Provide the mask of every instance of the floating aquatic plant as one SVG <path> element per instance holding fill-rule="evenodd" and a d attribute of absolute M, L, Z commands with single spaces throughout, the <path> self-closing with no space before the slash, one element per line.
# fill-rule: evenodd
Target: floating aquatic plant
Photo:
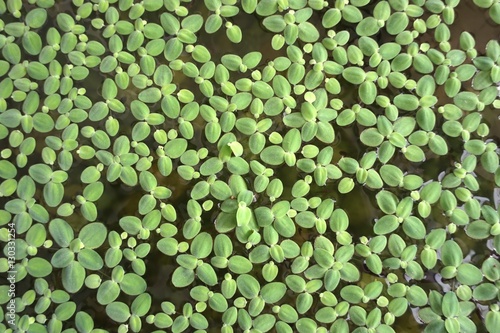
<path fill-rule="evenodd" d="M 0 258 L 0 271 L 8 274 L 8 283 L 0 285 L 1 332 L 272 332 L 397 332 L 401 321 L 412 322 L 426 333 L 500 332 L 500 219 L 497 195 L 500 178 L 496 110 L 500 109 L 500 44 L 495 38 L 480 46 L 469 31 L 457 32 L 455 26 L 467 4 L 496 24 L 500 23 L 500 2 L 492 0 L 383 0 L 204 0 L 71 0 L 0 0 L 0 198 L 0 237 L 4 257 Z"/>

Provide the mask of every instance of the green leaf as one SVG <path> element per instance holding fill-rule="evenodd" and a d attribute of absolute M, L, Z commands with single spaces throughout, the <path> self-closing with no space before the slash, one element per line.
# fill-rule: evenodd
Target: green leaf
<path fill-rule="evenodd" d="M 322 20 L 322 24 L 324 28 L 331 28 L 340 22 L 342 13 L 341 12 L 338 8 L 329 8 L 324 14 Z"/>
<path fill-rule="evenodd" d="M 67 266 L 74 260 L 75 256 L 73 252 L 66 248 L 61 248 L 63 249 L 59 249 L 52 257 L 51 260 L 51 264 L 56 268 L 63 268 Z"/>
<path fill-rule="evenodd" d="M 363 144 L 369 147 L 378 147 L 384 140 L 384 136 L 377 131 L 377 129 L 373 128 L 368 128 L 363 131 L 360 136 L 360 139 Z"/>
<path fill-rule="evenodd" d="M 490 311 L 486 314 L 485 319 L 485 325 L 488 332 L 493 333 L 497 333 L 499 329 L 500 325 L 500 313 L 497 309 L 493 310 L 494 307 L 492 306 Z"/>
<path fill-rule="evenodd" d="M 64 187 L 62 184 L 53 182 L 54 181 L 50 181 L 44 186 L 43 191 L 43 196 L 46 203 L 49 207 L 54 207 L 58 206 L 61 202 L 63 198 L 64 194 Z"/>
<path fill-rule="evenodd" d="M 106 239 L 107 235 L 107 231 L 105 226 L 101 223 L 92 223 L 88 224 L 81 229 L 78 237 L 82 242 L 87 249 L 94 249 L 99 247 L 103 244 Z"/>
<path fill-rule="evenodd" d="M 433 152 L 438 155 L 444 156 L 444 155 L 448 154 L 448 146 L 446 142 L 442 137 L 438 135 L 433 135 L 429 140 L 428 145 L 432 152 Z"/>
<path fill-rule="evenodd" d="M 393 165 L 388 164 L 384 164 L 380 169 L 380 175 L 385 183 L 390 186 L 394 187 L 398 187 L 402 184 L 404 176 L 403 172 L 397 167 Z"/>
<path fill-rule="evenodd" d="M 483 262 L 482 267 L 482 271 L 484 275 L 488 280 L 493 281 L 497 281 L 500 276 L 500 264 L 497 259 L 493 258 L 494 257 L 489 257 Z"/>
<path fill-rule="evenodd" d="M 201 259 L 208 257 L 212 251 L 213 245 L 213 240 L 211 236 L 211 235 L 206 232 L 202 232 L 195 237 L 191 244 L 191 252 L 196 258 Z"/>
<path fill-rule="evenodd" d="M 377 220 L 373 228 L 374 232 L 378 235 L 382 235 L 391 233 L 399 227 L 399 223 L 397 217 L 393 215 L 386 215 L 381 218 Z"/>
<path fill-rule="evenodd" d="M 383 190 L 376 194 L 376 196 L 377 204 L 382 211 L 387 214 L 392 214 L 396 212 L 396 208 L 398 203 L 398 200 L 396 196 L 392 193 L 388 191 L 384 190 Z"/>
<path fill-rule="evenodd" d="M 346 81 L 350 82 L 350 83 L 358 85 L 364 82 L 366 78 L 366 74 L 363 69 L 362 69 L 358 67 L 347 67 L 342 73 L 342 75 Z"/>
<path fill-rule="evenodd" d="M 459 92 L 454 98 L 454 104 L 464 111 L 474 111 L 476 108 L 478 102 L 478 98 L 476 94 L 471 92 Z"/>
<path fill-rule="evenodd" d="M 229 171 L 233 174 L 238 175 L 244 175 L 248 173 L 250 171 L 248 162 L 244 159 L 241 157 L 231 157 L 229 161 L 227 163 L 227 167 Z"/>
<path fill-rule="evenodd" d="M 383 268 L 381 259 L 380 258 L 377 254 L 370 254 L 366 259 L 366 264 L 370 271 L 376 274 L 380 274 L 381 273 Z"/>
<path fill-rule="evenodd" d="M 237 281 L 236 279 L 238 289 L 243 296 L 248 299 L 252 299 L 258 296 L 260 289 L 260 285 L 258 281 L 252 276 L 247 274 L 243 274 L 243 275 L 238 276 Z"/>
<path fill-rule="evenodd" d="M 319 38 L 319 33 L 315 26 L 312 23 L 308 22 L 303 22 L 298 25 L 298 36 L 303 42 L 307 43 L 311 43 L 316 42 Z"/>
<path fill-rule="evenodd" d="M 65 289 L 67 291 L 70 293 L 75 293 L 79 291 L 83 285 L 86 275 L 85 270 L 81 264 L 77 261 L 73 261 L 67 266 L 62 269 L 62 282 Z"/>
<path fill-rule="evenodd" d="M 55 317 L 59 320 L 62 321 L 66 321 L 73 316 L 74 313 L 76 309 L 76 304 L 73 302 L 65 302 L 59 305 L 58 305 L 54 312 Z"/>
<path fill-rule="evenodd" d="M 342 16 L 347 22 L 352 23 L 357 23 L 361 21 L 363 17 L 363 15 L 359 9 L 355 6 L 351 5 L 346 5 L 342 10 Z"/>
<path fill-rule="evenodd" d="M 335 321 L 336 317 L 338 316 L 335 311 L 332 307 L 325 307 L 318 310 L 315 315 L 315 319 L 319 322 L 324 323 L 330 323 L 334 321 Z"/>
<path fill-rule="evenodd" d="M 187 141 L 184 139 L 178 138 L 168 142 L 165 146 L 165 154 L 171 158 L 179 158 L 186 151 L 187 147 Z"/>
<path fill-rule="evenodd" d="M 146 290 L 147 285 L 145 280 L 140 276 L 136 274 L 132 273 L 128 273 L 123 276 L 122 282 L 121 280 L 120 284 L 120 288 L 125 294 L 133 296 L 138 295 L 142 293 Z"/>
<path fill-rule="evenodd" d="M 360 302 L 361 302 L 362 298 L 363 298 L 364 294 L 363 290 L 358 286 L 354 285 L 348 285 L 343 288 L 340 292 L 341 297 L 348 302 L 352 304 L 356 304 Z"/>
<path fill-rule="evenodd" d="M 459 302 L 457 297 L 455 293 L 453 292 L 446 292 L 443 298 L 442 304 L 442 308 L 443 314 L 445 317 L 450 318 L 457 316 L 459 312 Z"/>
<path fill-rule="evenodd" d="M 145 103 L 150 103 L 152 104 L 158 102 L 161 98 L 162 97 L 161 92 L 158 88 L 148 88 L 140 92 L 138 96 L 139 100 Z"/>
<path fill-rule="evenodd" d="M 143 3 L 144 9 L 148 11 L 154 12 L 158 10 L 163 7 L 163 5 L 161 1 L 151 0 L 144 0 Z"/>
<path fill-rule="evenodd" d="M 156 206 L 157 202 L 156 198 L 153 195 L 149 194 L 145 194 L 147 195 L 143 195 L 139 201 L 138 206 L 138 210 L 139 214 L 144 215 L 145 215 L 152 211 Z"/>
<path fill-rule="evenodd" d="M 195 275 L 193 270 L 188 269 L 183 267 L 178 267 L 174 272 L 172 275 L 172 282 L 174 286 L 178 288 L 182 288 L 187 286 L 191 284 L 194 280 Z"/>
<path fill-rule="evenodd" d="M 121 302 L 114 302 L 112 303 L 107 305 L 106 308 L 106 314 L 113 320 L 119 323 L 123 323 L 127 321 L 131 315 L 130 312 L 129 308 L 125 303 Z"/>
<path fill-rule="evenodd" d="M 44 184 L 50 180 L 51 169 L 47 166 L 49 171 L 48 175 L 44 169 L 46 165 L 42 164 L 37 164 L 30 167 L 29 171 L 30 175 L 33 179 L 39 183 Z M 7 179 L 11 179 L 15 177 L 17 173 L 17 169 L 16 169 L 15 165 L 8 161 L 2 159 L 0 162 L 0 178 Z M 39 166 L 36 169 L 35 166 Z M 35 178 L 33 175 L 31 174 L 35 174 Z"/>
<path fill-rule="evenodd" d="M 29 245 L 38 247 L 42 246 L 46 239 L 46 230 L 44 225 L 40 224 L 35 224 L 29 229 L 26 235 L 26 241 Z"/>
<path fill-rule="evenodd" d="M 242 256 L 236 255 L 230 257 L 228 263 L 228 267 L 233 273 L 240 274 L 244 274 L 248 273 L 252 270 L 253 266 L 251 262 L 251 261 L 244 257 Z"/>
<path fill-rule="evenodd" d="M 285 294 L 287 289 L 285 284 L 280 282 L 274 282 L 266 284 L 262 289 L 261 288 L 260 294 L 263 299 L 266 303 L 276 303 L 280 300 L 282 299 Z"/>
<path fill-rule="evenodd" d="M 49 231 L 52 237 L 57 244 L 62 247 L 68 247 L 70 243 L 74 238 L 73 230 L 69 224 L 65 221 L 61 219 L 57 218 L 49 222 Z"/>
<path fill-rule="evenodd" d="M 354 183 L 353 179 L 346 177 L 339 182 L 338 186 L 338 190 L 341 194 L 345 194 L 351 192 L 354 187 L 355 183 Z"/>
<path fill-rule="evenodd" d="M 217 276 L 215 271 L 211 265 L 206 263 L 202 264 L 196 268 L 196 273 L 199 279 L 206 284 L 210 286 L 213 286 L 217 284 Z"/>
<path fill-rule="evenodd" d="M 403 110 L 406 111 L 413 111 L 417 109 L 419 105 L 419 101 L 417 97 L 413 95 L 407 94 L 399 94 L 401 95 L 397 95 L 394 99 L 394 103 L 398 108 Z"/>
<path fill-rule="evenodd" d="M 52 264 L 45 259 L 36 257 L 29 260 L 26 269 L 28 273 L 29 274 L 33 277 L 37 278 L 41 278 L 46 276 L 50 274 L 52 271 Z"/>
<path fill-rule="evenodd" d="M 460 247 L 456 242 L 452 240 L 447 240 L 443 245 L 441 249 L 441 259 L 444 265 L 446 266 L 450 266 L 457 267 L 461 264 L 463 259 L 463 255 L 462 251 Z"/>
<path fill-rule="evenodd" d="M 120 293 L 120 289 L 119 284 L 115 282 L 110 280 L 107 280 L 102 283 L 99 287 L 98 291 L 97 292 L 97 300 L 101 305 L 105 305 L 109 304 L 114 301 L 118 297 Z"/>
<path fill-rule="evenodd" d="M 423 54 L 416 54 L 413 58 L 413 65 L 416 71 L 423 74 L 427 74 L 431 73 L 434 69 L 433 63 L 431 61 L 427 55 Z"/>
<path fill-rule="evenodd" d="M 459 266 L 457 272 L 457 280 L 462 284 L 470 286 L 476 285 L 480 283 L 483 279 L 483 275 L 480 269 L 473 265 L 468 263 L 464 263 Z"/>
<path fill-rule="evenodd" d="M 423 151 L 420 147 L 414 145 L 410 145 L 403 149 L 405 149 L 404 154 L 405 158 L 412 162 L 421 162 L 425 160 L 425 155 Z M 411 176 L 413 175 L 408 175 Z"/>
<path fill-rule="evenodd" d="M 262 161 L 270 165 L 274 166 L 281 165 L 284 161 L 284 155 L 285 153 L 282 147 L 273 145 L 265 148 L 264 149 L 260 154 L 260 159 L 261 157 Z"/>
<path fill-rule="evenodd" d="M 494 285 L 490 283 L 483 283 L 479 285 L 473 290 L 473 296 L 476 300 L 483 301 L 488 301 L 496 298 L 498 294 L 498 288 Z"/>
<path fill-rule="evenodd" d="M 75 326 L 78 331 L 84 333 L 89 333 L 93 330 L 94 326 L 94 322 L 91 316 L 85 312 L 81 311 L 77 312 L 77 313 L 75 317 Z"/>
<path fill-rule="evenodd" d="M 227 235 L 222 234 L 218 234 L 215 238 L 214 245 L 214 252 L 216 256 L 219 256 L 227 258 L 228 257 L 232 254 L 233 250 L 233 248 L 231 240 Z"/>
<path fill-rule="evenodd" d="M 262 23 L 266 28 L 272 32 L 279 33 L 283 31 L 285 29 L 286 25 L 282 15 L 274 15 L 272 16 L 266 17 L 262 22 Z"/>
<path fill-rule="evenodd" d="M 31 10 L 26 14 L 25 21 L 28 26 L 33 29 L 37 29 L 41 27 L 46 22 L 47 16 L 47 12 L 45 9 L 41 8 L 36 8 Z"/>
<path fill-rule="evenodd" d="M 179 333 L 185 331 L 189 326 L 189 321 L 187 317 L 185 316 L 178 316 L 174 321 L 171 328 L 173 333 Z"/>
<path fill-rule="evenodd" d="M 104 263 L 102 259 L 99 254 L 95 251 L 90 249 L 85 249 L 85 248 L 80 250 L 78 254 L 78 261 L 84 268 L 92 270 L 98 270 L 102 268 Z"/>
<path fill-rule="evenodd" d="M 413 216 L 410 216 L 405 219 L 402 226 L 403 226 L 403 231 L 404 231 L 406 235 L 413 239 L 424 239 L 426 235 L 426 230 L 425 226 L 422 221 L 418 218 Z"/>
<path fill-rule="evenodd" d="M 149 312 L 151 305 L 152 301 L 152 297 L 148 294 L 144 293 L 140 295 L 132 302 L 130 310 L 131 310 L 132 314 L 136 315 L 140 317 L 144 316 Z"/>
<path fill-rule="evenodd" d="M 499 158 L 497 152 L 493 151 L 486 151 L 481 157 L 481 163 L 484 169 L 488 172 L 493 173 L 498 169 L 499 165 Z"/>
<path fill-rule="evenodd" d="M 163 253 L 169 256 L 174 256 L 177 254 L 178 250 L 178 242 L 176 239 L 172 238 L 164 238 L 157 242 L 157 248 Z"/>
<path fill-rule="evenodd" d="M 406 293 L 406 297 L 409 303 L 415 306 L 422 307 L 428 304 L 428 298 L 426 293 L 420 286 L 416 285 L 412 285 L 407 291 Z"/>
<path fill-rule="evenodd" d="M 396 35 L 400 33 L 405 30 L 409 23 L 409 19 L 406 13 L 402 12 L 394 12 L 389 18 L 386 23 L 386 28 L 387 32 L 391 35 Z"/>
<path fill-rule="evenodd" d="M 296 323 L 295 325 L 299 333 L 311 333 L 316 332 L 317 328 L 317 325 L 315 321 L 309 318 L 300 318 Z"/>
<path fill-rule="evenodd" d="M 445 322 L 439 318 L 438 319 L 432 320 L 426 327 L 424 331 L 426 333 L 443 333 L 448 331 L 445 328 Z"/>
<path fill-rule="evenodd" d="M 263 99 L 267 99 L 271 98 L 274 94 L 272 87 L 268 84 L 262 81 L 256 81 L 252 86 L 252 93 L 258 98 Z"/>
<path fill-rule="evenodd" d="M 377 96 L 377 89 L 376 84 L 370 81 L 366 81 L 362 83 L 361 84 L 359 88 L 359 96 L 362 102 L 367 105 L 373 104 Z"/>

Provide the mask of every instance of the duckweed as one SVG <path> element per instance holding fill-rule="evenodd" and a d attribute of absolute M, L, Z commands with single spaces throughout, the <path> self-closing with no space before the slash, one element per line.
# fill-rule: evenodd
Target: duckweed
<path fill-rule="evenodd" d="M 497 112 L 500 107 L 500 44 L 495 38 L 480 44 L 474 35 L 455 27 L 467 10 L 479 10 L 494 27 L 500 23 L 500 2 L 492 0 L 463 0 L 203 0 L 71 0 L 0 0 L 0 198 L 0 239 L 4 256 L 0 260 L 0 271 L 8 276 L 0 288 L 1 332 L 279 332 L 385 333 L 408 330 L 408 325 L 427 333 L 500 332 L 500 219 L 498 201 L 500 182 Z"/>

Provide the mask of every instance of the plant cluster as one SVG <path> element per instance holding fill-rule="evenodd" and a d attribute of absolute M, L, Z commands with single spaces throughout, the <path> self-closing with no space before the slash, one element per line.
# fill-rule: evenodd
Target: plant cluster
<path fill-rule="evenodd" d="M 15 321 L 8 321 L 9 285 L 0 285 L 0 331 L 65 333 L 136 332 L 287 332 L 395 333 L 394 325 L 411 314 L 426 333 L 500 332 L 500 220 L 497 197 L 500 175 L 496 124 L 484 117 L 499 110 L 500 44 L 492 38 L 484 50 L 477 48 L 472 33 L 451 33 L 460 0 L 215 0 L 193 1 L 169 0 L 0 0 L 0 197 L 0 241 L 6 244 L 10 238 L 9 226 L 16 226 L 15 259 L 10 261 L 8 245 L 2 246 L 5 257 L 0 258 L 0 272 L 16 271 Z M 500 23 L 500 1 L 473 0 L 496 24 Z M 371 202 L 374 215 L 357 221 L 357 211 L 368 210 Z M 433 162 L 438 162 L 438 172 L 430 170 Z"/>

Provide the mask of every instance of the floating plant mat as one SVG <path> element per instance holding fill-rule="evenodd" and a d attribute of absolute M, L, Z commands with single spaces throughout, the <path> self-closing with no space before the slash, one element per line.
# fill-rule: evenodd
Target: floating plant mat
<path fill-rule="evenodd" d="M 231 332 L 368 333 L 407 332 L 447 333 L 500 332 L 500 289 L 499 143 L 500 3 L 496 0 L 371 0 L 207 0 L 203 1 L 149 0 L 0 0 L 0 240 L 2 244 L 0 300 L 1 332 Z"/>

